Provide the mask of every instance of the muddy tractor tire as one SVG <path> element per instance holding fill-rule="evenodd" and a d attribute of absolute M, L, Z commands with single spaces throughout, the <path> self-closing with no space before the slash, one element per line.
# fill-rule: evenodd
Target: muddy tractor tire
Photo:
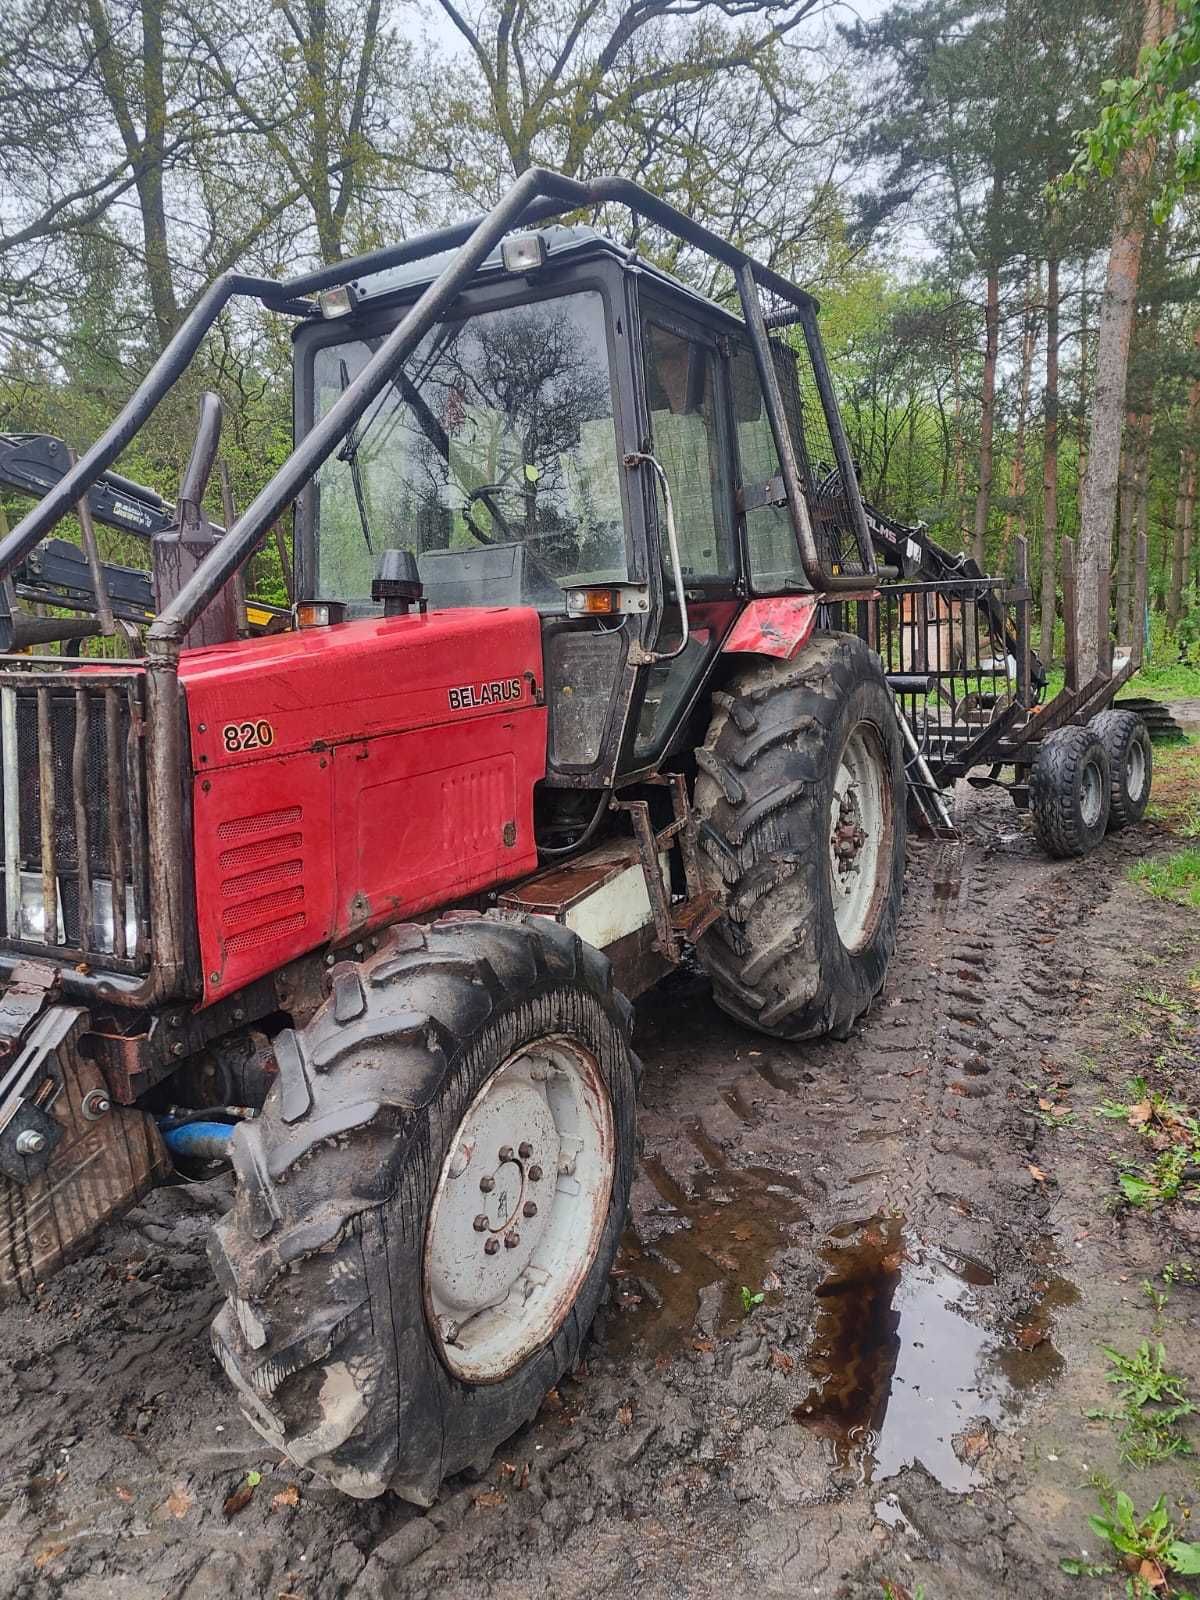
<path fill-rule="evenodd" d="M 1088 726 L 1100 737 L 1108 755 L 1110 768 L 1110 808 L 1108 822 L 1108 831 L 1117 831 L 1142 821 L 1150 798 L 1153 774 L 1153 753 L 1149 731 L 1143 719 L 1134 712 L 1109 709 L 1092 717 Z"/>
<path fill-rule="evenodd" d="M 368 960 L 333 967 L 330 997 L 306 1027 L 276 1038 L 279 1077 L 259 1118 L 238 1128 L 231 1151 L 238 1180 L 236 1204 L 215 1230 L 211 1257 L 228 1299 L 213 1325 L 214 1346 L 251 1421 L 272 1444 L 352 1496 L 367 1498 L 389 1489 L 418 1504 L 430 1505 L 444 1476 L 490 1458 L 493 1449 L 535 1414 L 547 1393 L 574 1363 L 603 1296 L 627 1211 L 635 1151 L 636 1060 L 630 1048 L 630 1007 L 612 985 L 609 961 L 558 923 L 492 912 L 394 928 Z"/>
<path fill-rule="evenodd" d="M 1091 727 L 1070 726 L 1051 732 L 1040 742 L 1029 777 L 1029 806 L 1038 838 L 1048 855 L 1059 859 L 1084 856 L 1097 846 L 1105 837 L 1110 811 L 1110 769 L 1107 749 L 1100 735 Z"/>
<path fill-rule="evenodd" d="M 714 699 L 714 714 L 698 763 L 696 791 L 702 871 L 725 911 L 701 941 L 699 955 L 712 980 L 714 998 L 727 1013 L 769 1035 L 794 1040 L 827 1034 L 845 1038 L 881 988 L 894 947 L 905 868 L 906 820 L 905 771 L 895 705 L 877 656 L 852 634 L 819 633 L 794 662 L 763 661 L 740 673 Z"/>

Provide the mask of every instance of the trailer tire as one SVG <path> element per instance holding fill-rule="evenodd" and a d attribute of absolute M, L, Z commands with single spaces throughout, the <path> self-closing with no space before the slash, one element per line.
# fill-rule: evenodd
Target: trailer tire
<path fill-rule="evenodd" d="M 604 1293 L 626 1215 L 635 1157 L 636 1058 L 630 1047 L 631 1007 L 612 986 L 609 960 L 570 931 L 546 918 L 456 912 L 432 925 L 394 927 L 374 956 L 332 968 L 330 997 L 304 1028 L 276 1036 L 279 1076 L 257 1120 L 239 1126 L 231 1145 L 238 1185 L 235 1205 L 216 1227 L 210 1253 L 227 1300 L 213 1326 L 213 1345 L 253 1425 L 277 1448 L 353 1497 L 370 1498 L 390 1489 L 417 1504 L 430 1505 L 444 1476 L 479 1462 L 537 1412 L 546 1394 L 575 1362 Z"/>
<path fill-rule="evenodd" d="M 697 951 L 712 980 L 714 1000 L 732 1016 L 772 1036 L 794 1040 L 830 1034 L 844 1039 L 881 989 L 894 945 L 905 870 L 906 818 L 904 760 L 896 709 L 878 657 L 854 635 L 829 632 L 816 635 L 795 661 L 760 660 L 713 696 L 714 712 L 704 747 L 697 752 L 696 802 L 702 875 L 723 904 L 724 914 L 703 938 Z"/>
<path fill-rule="evenodd" d="M 1059 859 L 1086 855 L 1103 840 L 1108 824 L 1110 805 L 1110 777 L 1108 752 L 1099 734 L 1091 727 L 1068 726 L 1049 733 L 1039 744 L 1029 779 L 1029 805 L 1038 839 L 1049 855 Z"/>
<path fill-rule="evenodd" d="M 1153 756 L 1151 739 L 1145 721 L 1135 712 L 1110 709 L 1092 716 L 1089 725 L 1100 737 L 1108 754 L 1110 769 L 1110 807 L 1108 831 L 1117 831 L 1142 821 L 1150 798 L 1153 774 Z"/>

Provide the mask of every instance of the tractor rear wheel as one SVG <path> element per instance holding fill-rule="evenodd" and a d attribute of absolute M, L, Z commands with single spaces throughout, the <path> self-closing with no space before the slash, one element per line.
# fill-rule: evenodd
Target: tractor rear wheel
<path fill-rule="evenodd" d="M 626 1214 L 634 1160 L 635 1059 L 629 1046 L 630 1007 L 612 987 L 609 962 L 572 932 L 546 919 L 459 913 L 429 926 L 398 926 L 369 960 L 333 967 L 330 998 L 305 1028 L 276 1038 L 279 1078 L 256 1121 L 240 1126 L 232 1143 L 239 1193 L 216 1231 L 211 1254 L 228 1299 L 213 1325 L 214 1345 L 250 1420 L 272 1444 L 352 1496 L 371 1497 L 390 1489 L 419 1504 L 431 1503 L 444 1476 L 482 1460 L 532 1415 L 578 1354 L 604 1292 Z"/>
<path fill-rule="evenodd" d="M 1110 709 L 1092 716 L 1089 725 L 1099 736 L 1108 754 L 1110 767 L 1110 807 L 1108 827 L 1111 832 L 1141 822 L 1149 802 L 1153 771 L 1153 757 L 1151 740 L 1145 721 L 1134 712 Z"/>
<path fill-rule="evenodd" d="M 1092 727 L 1070 726 L 1050 732 L 1039 744 L 1029 778 L 1029 805 L 1038 837 L 1048 854 L 1059 859 L 1087 854 L 1104 839 L 1110 813 L 1110 770 L 1108 752 L 1099 734 Z"/>
<path fill-rule="evenodd" d="M 725 911 L 701 942 L 698 953 L 712 979 L 714 1000 L 734 1017 L 778 1038 L 801 1039 L 828 1033 L 844 1038 L 881 988 L 894 946 L 904 876 L 906 832 L 904 762 L 896 709 L 878 657 L 852 634 L 818 634 L 795 662 L 766 661 L 738 674 L 723 693 L 714 694 L 714 714 L 704 746 L 697 753 L 696 807 L 700 818 L 700 855 L 708 886 L 716 889 Z"/>

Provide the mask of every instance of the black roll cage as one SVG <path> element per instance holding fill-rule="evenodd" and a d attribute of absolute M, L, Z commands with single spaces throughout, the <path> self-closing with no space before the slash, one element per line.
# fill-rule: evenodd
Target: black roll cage
<path fill-rule="evenodd" d="M 334 405 L 305 436 L 150 627 L 147 646 L 151 659 L 173 659 L 185 632 L 254 551 L 274 521 L 293 504 L 311 478 L 345 438 L 435 321 L 440 319 L 506 233 L 582 210 L 617 203 L 732 269 L 779 459 L 786 498 L 805 574 L 814 589 L 830 593 L 858 589 L 876 572 L 872 545 L 815 324 L 817 304 L 804 290 L 632 181 L 612 176 L 582 182 L 534 167 L 521 175 L 488 215 L 280 282 L 231 272 L 215 280 L 193 308 L 123 409 L 91 448 L 0 543 L 0 583 L 117 459 L 189 364 L 209 329 L 232 298 L 250 298 L 281 314 L 312 316 L 306 297 L 378 271 L 454 249 L 455 256 L 421 294 Z M 842 477 L 853 509 L 861 565 L 854 575 L 827 569 L 816 541 L 770 348 L 759 288 L 767 290 L 792 308 L 783 320 L 800 323 L 807 342 Z"/>
<path fill-rule="evenodd" d="M 142 980 L 104 972 L 82 975 L 62 963 L 64 989 L 122 1006 L 146 1007 L 197 990 L 199 978 L 190 892 L 190 811 L 187 740 L 178 670 L 183 639 L 350 432 L 435 322 L 443 317 L 505 234 L 577 212 L 616 203 L 732 269 L 774 439 L 786 501 L 805 574 L 813 589 L 834 596 L 868 587 L 877 571 L 866 517 L 816 327 L 817 302 L 796 285 L 630 180 L 607 176 L 583 183 L 537 167 L 522 174 L 487 215 L 280 282 L 229 271 L 214 281 L 199 299 L 124 407 L 88 451 L 52 487 L 0 543 L 0 590 L 50 530 L 81 501 L 127 447 L 187 367 L 222 311 L 235 297 L 256 300 L 268 309 L 306 320 L 318 314 L 307 297 L 379 271 L 453 250 L 454 256 L 409 308 L 329 411 L 299 441 L 277 472 L 214 544 L 149 627 L 143 660 L 110 664 L 112 670 L 145 675 L 147 877 L 151 921 L 150 970 Z M 854 525 L 859 559 L 853 574 L 830 569 L 818 549 L 758 290 L 765 289 L 790 308 L 770 320 L 775 327 L 797 322 L 803 330 Z M 215 420 L 203 418 L 179 497 L 179 516 L 185 518 L 216 448 Z M 0 656 L 0 667 L 19 669 L 28 685 L 48 694 L 66 659 Z M 0 974 L 20 957 L 0 952 Z M 627 679 L 639 669 L 627 658 L 622 674 Z"/>

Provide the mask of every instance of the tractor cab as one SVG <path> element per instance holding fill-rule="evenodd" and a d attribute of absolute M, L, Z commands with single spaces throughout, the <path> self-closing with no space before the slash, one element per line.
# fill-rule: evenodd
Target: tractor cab
<path fill-rule="evenodd" d="M 596 788 L 659 762 L 668 753 L 746 598 L 810 592 L 783 487 L 779 455 L 745 323 L 727 310 L 588 227 L 554 225 L 502 241 L 385 387 L 298 500 L 295 544 L 298 593 L 323 603 L 322 616 L 369 616 L 381 610 L 372 593 L 384 551 L 409 551 L 429 609 L 516 606 L 535 608 L 541 617 L 550 718 L 548 784 Z M 322 318 L 302 324 L 295 337 L 295 417 L 300 437 L 329 412 L 448 260 L 435 256 L 357 278 L 320 297 Z M 854 544 L 853 512 L 816 394 L 803 397 L 797 356 L 775 338 L 769 344 L 791 434 L 809 483 L 829 479 L 827 539 Z"/>

